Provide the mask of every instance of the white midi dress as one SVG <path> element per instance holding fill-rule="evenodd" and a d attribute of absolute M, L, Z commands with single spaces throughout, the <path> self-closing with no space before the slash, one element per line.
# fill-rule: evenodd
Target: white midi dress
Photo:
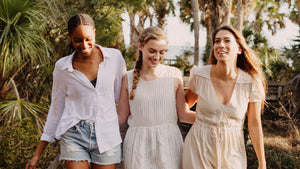
<path fill-rule="evenodd" d="M 182 147 L 183 141 L 182 136 L 177 124 L 177 116 L 175 95 L 174 86 L 174 79 L 178 78 L 182 80 L 181 72 L 176 68 L 164 65 L 159 65 L 159 67 L 162 71 L 157 79 L 150 81 L 146 81 L 141 78 L 140 79 L 136 89 L 134 99 L 129 101 L 130 107 L 130 115 L 128 119 L 129 128 L 128 129 L 124 140 L 123 149 L 123 160 L 125 169 L 181 169 L 182 153 Z M 127 72 L 129 93 L 131 91 L 133 76 L 133 70 Z"/>
<path fill-rule="evenodd" d="M 255 84 L 252 77 L 247 73 L 240 69 L 239 70 L 238 76 L 230 101 L 225 105 L 220 102 L 211 83 L 210 76 L 211 65 L 199 67 L 192 67 L 190 78 L 187 84 L 189 89 L 198 95 L 196 111 L 196 120 L 186 137 L 183 148 L 183 169 L 247 169 L 247 161 L 245 147 L 244 143 L 243 126 L 248 105 L 249 102 L 260 102 L 262 96 L 264 98 L 263 89 L 261 83 Z"/>

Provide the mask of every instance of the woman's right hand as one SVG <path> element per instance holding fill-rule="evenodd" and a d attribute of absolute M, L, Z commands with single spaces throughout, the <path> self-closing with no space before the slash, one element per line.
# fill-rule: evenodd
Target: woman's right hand
<path fill-rule="evenodd" d="M 35 169 L 39 161 L 39 158 L 34 156 L 26 165 L 26 168 L 24 169 Z"/>
<path fill-rule="evenodd" d="M 27 163 L 25 169 L 35 169 L 40 159 L 42 153 L 46 147 L 48 143 L 47 141 L 40 141 L 37 148 L 36 149 L 34 155 L 31 160 Z"/>

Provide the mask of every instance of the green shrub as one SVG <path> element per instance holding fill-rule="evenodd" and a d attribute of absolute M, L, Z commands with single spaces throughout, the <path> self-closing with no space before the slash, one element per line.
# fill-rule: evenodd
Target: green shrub
<path fill-rule="evenodd" d="M 6 169 L 25 168 L 27 162 L 31 159 L 38 144 L 40 136 L 39 136 L 37 128 L 29 117 L 21 121 L 14 121 L 13 124 L 2 124 L 0 127 L 0 141 L 1 139 L 0 146 L 0 169 Z M 54 158 L 59 147 L 56 142 L 47 147 L 44 152 L 39 163 L 38 168 L 46 168 Z"/>
<path fill-rule="evenodd" d="M 274 169 L 299 169 L 300 165 L 300 151 L 299 149 L 295 149 L 290 151 L 287 151 L 279 147 L 267 146 L 265 146 L 265 154 L 266 156 L 267 168 Z M 250 146 L 246 146 L 247 156 L 248 169 L 257 169 L 258 163 L 253 146 L 252 145 Z"/>

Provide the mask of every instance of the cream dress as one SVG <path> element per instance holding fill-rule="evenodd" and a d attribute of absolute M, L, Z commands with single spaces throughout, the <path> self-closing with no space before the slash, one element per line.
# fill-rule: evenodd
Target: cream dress
<path fill-rule="evenodd" d="M 158 68 L 162 70 L 161 73 L 157 79 L 150 81 L 144 81 L 141 77 L 135 91 L 135 95 L 134 99 L 129 101 L 130 105 L 130 111 L 131 113 L 128 119 L 129 128 L 128 129 L 124 140 L 123 151 L 124 169 L 181 169 L 182 149 L 183 139 L 177 124 L 177 116 L 175 95 L 174 88 L 174 81 L 176 77 L 182 80 L 181 72 L 176 68 L 160 64 Z M 129 94 L 131 90 L 133 75 L 133 70 L 127 72 L 129 88 Z"/>
<path fill-rule="evenodd" d="M 249 74 L 239 69 L 238 77 L 230 100 L 226 105 L 220 103 L 211 82 L 210 77 L 211 64 L 206 66 L 198 67 L 193 67 L 191 71 L 191 76 L 187 85 L 189 89 L 198 95 L 196 111 L 197 113 L 196 120 L 186 137 L 183 149 L 183 169 L 247 169 L 247 161 L 245 147 L 244 143 L 243 126 L 248 105 L 249 102 L 259 102 L 264 95 L 258 91 L 263 91 L 262 85 L 260 83 L 258 86 L 254 84 L 253 80 Z"/>

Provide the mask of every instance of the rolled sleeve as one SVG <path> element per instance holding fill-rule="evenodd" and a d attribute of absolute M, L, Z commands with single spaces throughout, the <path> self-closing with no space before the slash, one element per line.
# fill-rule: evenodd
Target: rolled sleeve
<path fill-rule="evenodd" d="M 40 140 L 43 141 L 45 141 L 53 143 L 55 141 L 54 137 L 48 135 L 44 133 L 43 133 Z"/>

